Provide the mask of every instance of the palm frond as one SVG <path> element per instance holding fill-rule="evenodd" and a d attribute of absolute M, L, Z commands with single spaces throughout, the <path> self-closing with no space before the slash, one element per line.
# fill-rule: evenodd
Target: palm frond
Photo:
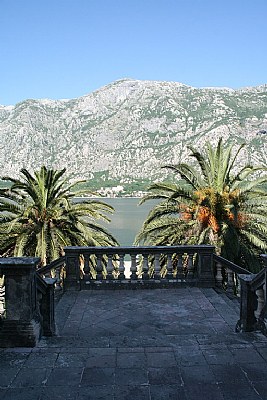
<path fill-rule="evenodd" d="M 165 166 L 177 176 L 178 180 L 170 185 L 168 183 L 151 185 L 149 192 L 139 203 L 158 198 L 159 203 L 152 208 L 136 238 L 136 244 L 142 241 L 146 244 L 172 244 L 178 241 L 185 243 L 206 243 L 213 244 L 217 251 L 229 259 L 242 265 L 253 260 L 251 268 L 255 268 L 257 255 L 260 251 L 267 251 L 267 175 L 262 175 L 267 169 L 263 166 L 244 165 L 238 170 L 237 159 L 245 144 L 240 145 L 234 153 L 232 144 L 225 146 L 221 137 L 216 146 L 212 147 L 210 143 L 206 143 L 204 154 L 190 146 L 191 155 L 197 164 L 198 170 L 195 166 L 182 163 Z M 184 215 L 184 222 L 180 217 Z"/>
<path fill-rule="evenodd" d="M 102 201 L 88 198 L 73 200 L 76 194 L 72 189 L 73 185 L 69 185 L 64 176 L 66 169 L 52 170 L 43 166 L 32 174 L 25 168 L 21 170 L 22 180 L 7 178 L 11 183 L 11 187 L 0 192 L 0 254 L 12 253 L 18 255 L 40 256 L 43 264 L 62 254 L 64 245 L 93 245 L 102 242 L 106 245 L 118 245 L 116 240 L 105 228 L 93 222 L 98 219 L 109 221 L 108 217 L 114 210 L 111 206 Z M 8 245 L 4 245 L 4 234 L 8 233 Z"/>

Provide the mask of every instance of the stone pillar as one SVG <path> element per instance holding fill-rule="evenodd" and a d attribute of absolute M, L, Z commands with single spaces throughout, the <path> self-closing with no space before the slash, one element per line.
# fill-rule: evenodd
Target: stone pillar
<path fill-rule="evenodd" d="M 44 283 L 45 289 L 41 296 L 40 309 L 40 310 L 42 317 L 42 334 L 45 336 L 52 336 L 54 335 L 56 330 L 55 321 L 54 295 L 54 289 L 57 278 L 44 278 Z"/>
<path fill-rule="evenodd" d="M 0 258 L 0 269 L 5 278 L 5 302 L 6 314 L 3 319 L 2 326 L 0 330 L 0 347 L 34 347 L 37 343 L 40 337 L 41 332 L 39 308 L 37 305 L 36 269 L 40 259 L 28 257 L 15 258 Z"/>
<path fill-rule="evenodd" d="M 257 297 L 255 292 L 251 290 L 250 284 L 256 274 L 244 275 L 246 274 L 240 274 L 239 276 L 241 287 L 240 313 L 240 319 L 236 326 L 236 331 L 240 332 L 249 332 L 255 330 L 257 322 L 255 315 L 255 311 L 257 307 Z"/>
<path fill-rule="evenodd" d="M 263 262 L 265 269 L 267 266 L 267 254 L 261 254 L 261 258 Z"/>
<path fill-rule="evenodd" d="M 222 264 L 220 262 L 216 262 L 216 274 L 215 278 L 216 284 L 217 287 L 222 288 L 223 286 L 223 281 L 222 268 Z"/>
<path fill-rule="evenodd" d="M 77 247 L 66 247 L 64 248 L 65 256 L 65 262 L 66 276 L 64 280 L 64 290 L 79 290 L 81 289 L 80 280 L 80 273 L 79 248 Z"/>
<path fill-rule="evenodd" d="M 208 245 L 204 247 L 206 248 L 200 250 L 198 254 L 198 286 L 203 287 L 215 287 L 214 268 L 213 255 L 215 247 L 213 246 L 208 246 Z"/>

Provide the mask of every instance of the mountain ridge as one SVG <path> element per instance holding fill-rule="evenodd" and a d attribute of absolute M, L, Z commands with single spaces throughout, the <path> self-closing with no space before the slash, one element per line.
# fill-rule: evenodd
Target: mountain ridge
<path fill-rule="evenodd" d="M 68 173 L 74 178 L 92 179 L 92 185 L 97 189 L 104 185 L 129 185 L 138 184 L 143 189 L 149 182 L 166 177 L 166 173 L 160 167 L 167 163 L 186 162 L 189 158 L 188 144 L 201 149 L 207 139 L 214 145 L 220 136 L 227 142 L 232 141 L 237 145 L 245 141 L 248 145 L 242 154 L 242 162 L 248 161 L 267 164 L 266 139 L 267 123 L 267 85 L 239 89 L 223 88 L 196 88 L 176 82 L 144 81 L 126 78 L 110 83 L 89 94 L 72 99 L 53 100 L 49 99 L 28 99 L 11 106 L 0 106 L 0 164 L 2 175 L 18 176 L 19 170 L 23 167 L 34 169 L 43 164 L 55 168 L 67 167 Z"/>
<path fill-rule="evenodd" d="M 68 102 L 85 97 L 89 96 L 93 93 L 98 92 L 98 91 L 116 83 L 133 81 L 134 82 L 160 83 L 173 83 L 178 86 L 178 85 L 193 89 L 200 90 L 215 90 L 237 92 L 241 92 L 245 90 L 251 90 L 263 88 L 265 91 L 267 84 L 262 84 L 254 86 L 247 86 L 236 88 L 226 87 L 214 86 L 210 86 L 198 87 L 181 83 L 182 82 L 171 81 L 149 80 L 142 80 L 131 78 L 122 78 L 114 81 L 108 84 L 104 85 L 97 89 L 93 91 L 77 97 L 69 99 L 70 98 L 60 98 L 56 99 L 44 98 L 27 98 L 18 102 L 13 105 L 13 104 L 6 105 L 0 104 L 0 108 L 5 108 L 10 109 L 16 107 L 17 105 L 26 101 L 48 102 L 46 103 L 53 102 Z"/>

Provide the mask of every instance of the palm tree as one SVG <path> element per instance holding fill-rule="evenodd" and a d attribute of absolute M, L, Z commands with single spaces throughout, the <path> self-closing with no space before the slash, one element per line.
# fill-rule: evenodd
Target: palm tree
<path fill-rule="evenodd" d="M 91 198 L 78 198 L 86 193 L 75 191 L 74 187 L 78 182 L 71 185 L 62 177 L 67 169 L 58 170 L 48 169 L 44 165 L 32 175 L 25 169 L 21 170 L 22 180 L 5 177 L 1 179 L 11 182 L 10 188 L 1 190 L 0 195 L 0 253 L 4 256 L 37 256 L 41 258 L 41 264 L 45 265 L 63 254 L 63 247 L 68 245 L 87 246 L 112 246 L 118 244 L 115 238 L 103 227 L 94 221 L 98 219 L 110 221 L 106 214 L 113 212 L 113 208 L 105 203 Z"/>
<path fill-rule="evenodd" d="M 148 190 L 148 194 L 143 197 L 141 204 L 148 200 L 157 199 L 161 201 L 152 209 L 144 223 L 142 228 L 136 238 L 135 244 L 141 243 L 155 245 L 202 244 L 211 244 L 215 246 L 217 253 L 232 261 L 253 271 L 259 268 L 258 254 L 267 250 L 267 175 L 262 174 L 266 169 L 265 167 L 248 165 L 238 168 L 238 157 L 244 144 L 240 146 L 234 154 L 232 145 L 224 146 L 221 138 L 215 149 L 207 142 L 203 154 L 191 147 L 191 155 L 197 165 L 181 163 L 177 165 L 168 165 L 164 167 L 178 175 L 179 179 L 174 183 L 153 183 Z"/>

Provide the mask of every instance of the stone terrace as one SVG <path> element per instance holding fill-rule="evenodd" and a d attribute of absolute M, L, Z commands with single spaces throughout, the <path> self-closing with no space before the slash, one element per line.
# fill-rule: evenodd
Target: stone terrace
<path fill-rule="evenodd" d="M 235 325 L 239 317 L 238 308 L 234 302 L 224 295 L 218 294 L 212 289 L 186 288 L 175 289 L 95 291 L 66 292 L 57 305 L 56 314 L 58 332 L 57 336 L 41 340 L 36 348 L 0 349 L 0 399 L 5 400 L 51 400 L 124 399 L 147 400 L 170 399 L 195 400 L 263 400 L 267 398 L 267 338 L 259 333 L 235 333 Z"/>

